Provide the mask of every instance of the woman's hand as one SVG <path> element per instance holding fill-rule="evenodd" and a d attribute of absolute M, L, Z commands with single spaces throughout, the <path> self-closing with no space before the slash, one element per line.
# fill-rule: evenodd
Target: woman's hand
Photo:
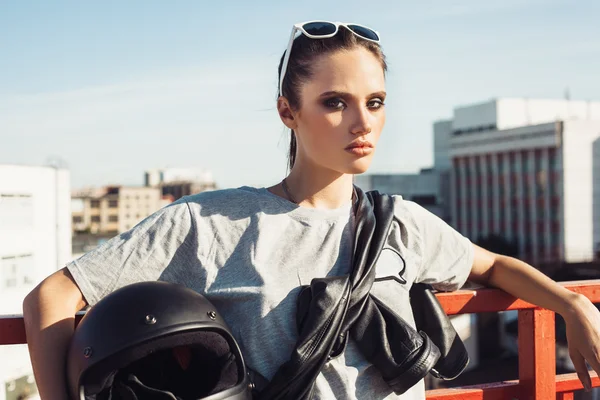
<path fill-rule="evenodd" d="M 600 377 L 600 313 L 591 301 L 584 296 L 580 296 L 573 302 L 573 306 L 569 311 L 562 315 L 566 323 L 566 332 L 570 356 L 580 380 L 587 391 L 591 390 L 591 380 L 586 363 L 587 362 Z"/>
<path fill-rule="evenodd" d="M 584 296 L 572 292 L 528 264 L 518 259 L 496 254 L 476 246 L 474 260 L 469 279 L 474 282 L 501 289 L 516 297 L 543 308 L 559 313 L 564 319 L 566 323 L 569 352 L 578 376 L 586 390 L 591 390 L 591 381 L 586 362 L 600 375 L 600 311 Z"/>

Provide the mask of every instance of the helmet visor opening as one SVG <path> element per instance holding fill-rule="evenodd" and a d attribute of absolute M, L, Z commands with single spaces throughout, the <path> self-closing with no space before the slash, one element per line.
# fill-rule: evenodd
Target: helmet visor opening
<path fill-rule="evenodd" d="M 105 367 L 89 371 L 83 379 L 86 389 L 86 399 L 109 400 L 125 399 L 129 400 L 150 398 L 167 399 L 197 400 L 236 386 L 244 377 L 239 375 L 244 369 L 240 367 L 241 362 L 231 348 L 227 339 L 219 332 L 203 330 L 160 338 L 125 350 L 112 357 Z M 101 370 L 107 371 L 107 365 L 118 366 L 107 373 L 102 375 Z M 94 393 L 96 397 L 87 397 Z"/>

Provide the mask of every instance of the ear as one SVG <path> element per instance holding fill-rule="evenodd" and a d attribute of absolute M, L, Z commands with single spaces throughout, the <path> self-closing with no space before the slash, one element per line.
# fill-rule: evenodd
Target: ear
<path fill-rule="evenodd" d="M 283 123 L 290 129 L 297 129 L 297 124 L 296 116 L 291 108 L 288 101 L 284 96 L 280 96 L 277 101 L 277 107 L 279 115 Z"/>

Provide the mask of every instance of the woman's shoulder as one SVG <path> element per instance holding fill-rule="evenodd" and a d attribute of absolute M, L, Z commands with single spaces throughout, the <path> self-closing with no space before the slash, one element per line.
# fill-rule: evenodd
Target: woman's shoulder
<path fill-rule="evenodd" d="M 404 223 L 417 224 L 419 220 L 423 217 L 423 213 L 429 212 L 423 207 L 417 203 L 413 201 L 406 199 L 402 195 L 398 194 L 390 195 L 392 197 L 394 205 L 394 213 L 395 219 L 400 221 Z"/>
<path fill-rule="evenodd" d="M 398 227 L 407 234 L 413 236 L 419 241 L 426 227 L 424 226 L 446 224 L 440 218 L 431 211 L 414 201 L 406 199 L 402 195 L 396 194 L 398 195 L 389 195 L 393 198 L 394 208 L 394 218 L 396 227 Z"/>
<path fill-rule="evenodd" d="M 256 214 L 262 210 L 266 189 L 247 186 L 240 186 L 242 187 L 221 189 L 206 191 L 182 197 L 177 203 L 185 203 L 194 218 L 222 216 L 226 216 L 232 219 L 241 219 Z"/>
<path fill-rule="evenodd" d="M 226 203 L 227 204 L 247 200 L 251 198 L 256 199 L 261 193 L 262 189 L 248 186 L 240 186 L 242 187 L 211 190 L 209 190 L 183 197 L 181 200 L 189 204 L 194 204 L 205 205 Z"/>

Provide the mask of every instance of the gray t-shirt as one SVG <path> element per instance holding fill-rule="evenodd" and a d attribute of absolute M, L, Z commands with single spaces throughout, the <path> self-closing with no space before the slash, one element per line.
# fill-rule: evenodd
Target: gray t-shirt
<path fill-rule="evenodd" d="M 125 285 L 140 281 L 161 280 L 183 284 L 207 296 L 225 318 L 241 348 L 249 368 L 271 379 L 280 365 L 288 359 L 297 338 L 295 319 L 296 299 L 301 285 L 309 285 L 313 278 L 350 273 L 354 218 L 350 202 L 339 209 L 323 210 L 300 207 L 261 188 L 242 187 L 201 193 L 186 197 L 154 213 L 129 231 L 119 235 L 67 266 L 89 304 L 93 305 L 109 293 Z M 371 291 L 413 326 L 414 322 L 408 296 L 412 282 L 427 282 L 444 291 L 456 290 L 466 282 L 473 260 L 473 247 L 469 240 L 424 208 L 395 195 L 395 219 L 385 247 L 377 263 L 377 278 L 403 277 L 407 283 L 399 279 L 377 280 Z M 326 364 L 316 382 L 316 399 L 425 399 L 423 380 L 401 396 L 394 395 L 375 368 L 365 359 L 351 340 L 344 354 Z"/>

